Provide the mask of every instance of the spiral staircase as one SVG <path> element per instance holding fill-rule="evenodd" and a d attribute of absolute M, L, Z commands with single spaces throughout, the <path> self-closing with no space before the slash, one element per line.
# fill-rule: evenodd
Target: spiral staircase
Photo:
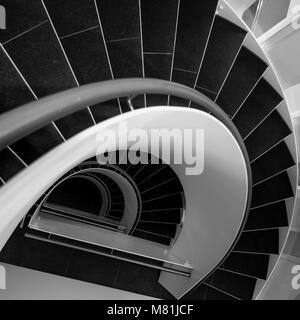
<path fill-rule="evenodd" d="M 73 1 L 43 0 L 3 1 L 8 13 L 11 8 L 13 23 L 0 33 L 1 94 L 0 99 L 1 120 L 16 108 L 53 94 L 92 83 L 125 78 L 153 78 L 181 84 L 205 96 L 225 112 L 232 127 L 237 129 L 241 138 L 240 144 L 245 147 L 252 176 L 249 192 L 252 196 L 239 231 L 231 247 L 213 269 L 187 290 L 176 296 L 158 281 L 163 271 L 179 277 L 190 277 L 193 271 L 192 266 L 174 260 L 173 264 L 162 259 L 111 248 L 107 245 L 97 245 L 51 232 L 51 228 L 40 229 L 41 225 L 58 220 L 78 222 L 90 227 L 112 231 L 168 250 L 177 241 L 184 223 L 186 203 L 184 186 L 176 171 L 160 159 L 158 165 L 121 164 L 101 166 L 92 158 L 87 158 L 68 170 L 48 188 L 43 191 L 12 234 L 0 253 L 1 262 L 164 299 L 225 300 L 255 299 L 265 287 L 283 250 L 294 211 L 298 173 L 295 137 L 292 123 L 282 89 L 270 62 L 258 44 L 248 25 L 237 16 L 227 1 L 207 0 L 99 0 Z M 15 181 L 39 159 L 85 130 L 115 117 L 134 113 L 146 108 L 158 106 L 203 110 L 202 106 L 182 95 L 172 92 L 146 91 L 132 95 L 120 96 L 94 104 L 88 102 L 83 108 L 67 115 L 57 116 L 40 128 L 21 137 L 15 137 L 4 145 L 0 153 L 0 175 L 1 189 L 9 188 L 11 180 Z M 137 218 L 129 229 L 124 222 L 126 198 L 113 175 L 118 175 L 125 185 L 131 186 L 132 197 L 136 197 Z M 218 201 L 212 193 L 210 201 Z M 98 197 L 99 188 L 104 191 Z"/>

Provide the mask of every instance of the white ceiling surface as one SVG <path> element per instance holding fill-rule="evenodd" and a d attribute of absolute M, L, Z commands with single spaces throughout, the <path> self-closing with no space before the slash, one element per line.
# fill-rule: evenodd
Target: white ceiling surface
<path fill-rule="evenodd" d="M 242 0 L 244 1 L 238 0 L 226 0 L 226 2 L 230 4 L 230 5 L 240 17 L 243 15 L 244 11 L 245 11 L 257 0 Z"/>
<path fill-rule="evenodd" d="M 272 44 L 269 42 L 272 42 L 272 38 L 268 39 L 263 45 L 269 57 L 281 80 L 282 85 L 286 89 L 292 86 L 294 86 L 300 83 L 300 59 L 299 61 L 300 53 L 300 29 L 296 31 L 292 30 L 287 34 L 285 29 L 290 27 L 289 25 L 285 28 L 278 32 L 281 33 L 285 33 L 285 37 L 280 39 Z M 279 37 L 276 34 L 272 37 Z"/>

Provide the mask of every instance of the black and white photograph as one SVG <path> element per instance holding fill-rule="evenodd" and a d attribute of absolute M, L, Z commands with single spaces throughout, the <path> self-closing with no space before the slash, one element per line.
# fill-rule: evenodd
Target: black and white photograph
<path fill-rule="evenodd" d="M 99 319 L 116 319 L 158 317 L 198 319 L 206 302 L 225 303 L 247 301 L 300 300 L 300 0 L 0 0 L 0 302 L 12 300 L 95 300 L 99 302 Z"/>

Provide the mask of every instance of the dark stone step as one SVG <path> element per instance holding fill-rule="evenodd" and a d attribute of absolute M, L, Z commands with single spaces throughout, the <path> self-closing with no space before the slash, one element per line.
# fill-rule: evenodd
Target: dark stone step
<path fill-rule="evenodd" d="M 239 240 L 234 248 L 234 251 L 237 251 L 253 253 L 274 254 L 279 254 L 279 229 L 271 229 L 269 230 L 243 232 Z"/>
<path fill-rule="evenodd" d="M 232 252 L 226 259 L 224 263 L 221 266 L 222 269 L 225 269 L 245 275 L 251 276 L 257 278 L 266 280 L 268 274 L 269 260 L 269 256 L 261 254 L 251 254 L 245 253 L 247 254 Z"/>
<path fill-rule="evenodd" d="M 247 49 L 248 48 L 243 47 L 240 52 L 220 93 L 216 101 L 216 102 L 229 116 L 233 116 L 235 112 L 236 112 L 258 81 L 263 74 L 267 67 L 266 63 L 253 53 Z"/>
<path fill-rule="evenodd" d="M 260 207 L 250 210 L 248 218 L 244 230 L 249 230 L 266 229 L 273 228 L 288 227 L 288 219 L 286 206 L 285 201 L 280 201 L 272 204 Z"/>
<path fill-rule="evenodd" d="M 286 171 L 282 173 L 271 178 L 253 187 L 252 192 L 252 198 L 251 207 L 259 206 L 280 200 L 286 199 L 294 196 L 294 194 L 289 177 Z"/>
<path fill-rule="evenodd" d="M 247 148 L 250 160 L 252 161 L 254 160 L 274 146 L 282 140 L 291 134 L 291 131 L 287 124 L 284 121 L 279 113 L 276 110 L 270 114 L 265 121 L 248 136 L 245 141 L 245 144 Z"/>
<path fill-rule="evenodd" d="M 242 137 L 245 138 L 270 112 L 276 108 L 283 99 L 271 85 L 265 80 L 261 79 L 251 93 L 245 102 L 241 107 L 234 118 L 233 117 L 233 121 L 237 127 Z"/>
<path fill-rule="evenodd" d="M 230 294 L 237 298 L 242 299 L 250 300 L 252 299 L 256 284 L 257 279 L 249 277 L 221 270 L 217 270 L 204 282 L 209 284 L 220 290 Z"/>
<path fill-rule="evenodd" d="M 206 51 L 197 82 L 197 87 L 206 89 L 215 93 L 216 94 L 218 93 L 230 69 L 247 33 L 246 31 L 221 17 L 216 15 Z"/>
<path fill-rule="evenodd" d="M 259 182 L 285 170 L 295 165 L 295 162 L 293 158 L 289 149 L 284 141 L 283 141 L 277 145 L 255 161 L 251 164 L 253 184 L 255 184 Z"/>

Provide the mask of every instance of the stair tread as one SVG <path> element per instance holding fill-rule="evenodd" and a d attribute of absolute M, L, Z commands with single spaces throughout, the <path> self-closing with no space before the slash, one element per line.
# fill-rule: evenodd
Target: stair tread
<path fill-rule="evenodd" d="M 216 102 L 231 118 L 241 105 L 251 91 L 266 69 L 267 67 L 266 63 L 246 48 L 242 47 L 223 87 L 216 101 Z M 248 75 L 242 77 L 239 75 Z"/>
<path fill-rule="evenodd" d="M 33 95 L 24 81 L 21 77 L 17 70 L 7 56 L 4 51 L 2 47 L 0 47 L 0 54 L 1 76 L 1 84 L 0 107 L 0 113 L 3 113 L 30 102 L 34 101 L 35 99 Z M 16 88 L 19 88 L 16 95 Z M 1 37 L 3 31 L 2 29 L 0 36 Z"/>
<path fill-rule="evenodd" d="M 295 165 L 295 162 L 285 142 L 283 141 L 267 152 L 251 164 L 253 184 L 255 184 Z"/>
<path fill-rule="evenodd" d="M 269 260 L 269 256 L 261 254 L 247 254 L 232 252 L 226 259 L 221 266 L 222 269 L 224 269 L 246 275 L 266 280 L 268 274 Z"/>
<path fill-rule="evenodd" d="M 116 3 L 114 1 L 103 0 L 99 1 L 96 1 L 106 43 L 108 51 L 113 74 L 115 78 L 143 77 L 143 66 L 142 51 L 140 23 L 139 5 L 138 1 L 134 1 L 126 0 Z M 120 55 L 120 52 L 126 52 L 126 55 Z"/>
<path fill-rule="evenodd" d="M 177 224 L 167 224 L 146 222 L 142 222 L 140 221 L 137 226 L 137 229 L 140 230 L 153 233 L 164 236 L 172 238 L 174 238 L 176 234 L 177 228 Z"/>
<path fill-rule="evenodd" d="M 61 91 L 76 87 L 77 83 L 74 77 L 54 32 L 49 22 L 47 22 L 29 32 L 6 44 L 5 48 L 20 71 L 25 78 L 36 95 L 39 98 Z M 84 109 L 55 122 L 65 138 L 69 138 L 75 134 L 87 128 L 93 124 L 92 119 L 86 109 Z"/>
<path fill-rule="evenodd" d="M 289 135 L 291 134 L 291 131 L 278 112 L 275 110 L 269 115 L 267 119 L 246 138 L 245 143 L 249 156 L 251 162 L 256 159 Z"/>
<path fill-rule="evenodd" d="M 179 208 L 183 208 L 183 204 L 182 193 L 175 193 L 177 194 L 169 195 L 164 197 L 151 200 L 145 202 L 145 200 L 142 205 L 142 210 L 149 211 L 155 209 L 164 209 Z"/>
<path fill-rule="evenodd" d="M 12 144 L 11 148 L 20 156 L 25 163 L 30 164 L 49 151 L 50 151 L 58 145 L 63 142 L 63 139 L 56 129 L 53 124 L 49 124 L 49 125 L 29 135 L 13 144 Z"/>
<path fill-rule="evenodd" d="M 144 190 L 146 191 L 141 192 L 141 197 L 143 201 L 145 201 L 153 199 L 170 194 L 173 194 L 179 192 L 183 192 L 183 190 L 182 186 L 177 177 L 175 177 L 170 180 L 167 180 L 165 183 L 157 185 L 156 187 L 152 187 L 149 189 Z"/>
<path fill-rule="evenodd" d="M 219 289 L 227 293 L 232 295 L 237 298 L 251 300 L 255 289 L 256 282 L 257 280 L 253 278 L 221 270 L 217 270 L 204 282 L 211 285 L 218 289 Z"/>
<path fill-rule="evenodd" d="M 147 0 L 141 0 L 141 18 L 143 34 L 143 48 L 144 52 L 167 53 L 172 53 L 173 51 L 175 33 L 177 14 L 178 0 L 165 0 L 163 3 L 159 0 L 153 0 L 150 2 Z"/>
<path fill-rule="evenodd" d="M 23 169 L 25 168 L 24 164 L 8 149 L 7 148 L 0 151 L 0 176 L 6 181 L 10 179 L 18 173 Z"/>
<path fill-rule="evenodd" d="M 189 1 L 181 1 L 178 19 L 177 35 L 176 40 L 176 45 L 174 57 L 174 68 L 178 68 L 187 70 L 197 72 L 200 65 L 214 17 L 218 2 L 217 0 L 203 0 L 201 1 L 195 0 Z"/>
<path fill-rule="evenodd" d="M 204 283 L 201 283 L 203 284 L 197 286 L 196 288 L 191 290 L 191 291 L 181 298 L 181 300 L 238 300 L 232 296 L 213 287 Z"/>
<path fill-rule="evenodd" d="M 285 201 L 280 201 L 272 204 L 260 207 L 259 208 L 250 210 L 248 218 L 244 230 L 253 230 L 284 227 L 288 226 L 288 219 Z"/>
<path fill-rule="evenodd" d="M 158 165 L 152 164 L 154 165 L 148 165 L 143 169 L 133 178 L 137 184 L 141 192 L 145 191 L 151 188 L 171 179 L 175 177 L 177 177 L 175 172 L 167 165 Z"/>
<path fill-rule="evenodd" d="M 141 220 L 139 221 L 147 221 L 152 222 L 150 221 L 161 222 L 178 223 L 181 221 L 182 209 L 178 208 L 180 209 L 161 210 L 163 211 L 157 210 L 159 211 L 144 211 L 144 209 L 141 213 Z"/>
<path fill-rule="evenodd" d="M 0 37 L 0 42 L 4 43 L 9 40 L 10 40 L 19 35 L 25 31 L 44 22 L 47 18 L 46 12 L 44 10 L 41 2 L 33 0 L 29 0 L 25 2 L 20 2 L 16 3 L 12 1 L 6 1 L 5 6 L 7 12 L 14 12 L 13 21 L 8 28 L 1 30 Z M 30 8 L 30 10 L 27 9 Z"/>
<path fill-rule="evenodd" d="M 151 241 L 160 243 L 166 245 L 170 245 L 171 239 L 172 238 L 162 236 L 157 234 L 149 233 L 146 232 L 141 230 L 136 229 L 133 233 L 132 235 L 136 237 L 143 238 L 143 239 Z"/>
<path fill-rule="evenodd" d="M 170 77 L 172 61 L 172 54 L 158 54 L 144 54 L 144 72 L 146 78 L 152 78 L 170 81 Z M 163 106 L 167 105 L 168 100 L 168 96 L 164 95 L 150 95 L 146 95 L 147 106 Z"/>
<path fill-rule="evenodd" d="M 255 87 L 247 99 L 241 107 L 233 119 L 234 124 L 236 125 L 242 137 L 245 138 L 266 116 L 273 110 L 277 107 L 282 100 L 282 98 L 277 92 L 266 80 L 262 78 Z"/>
<path fill-rule="evenodd" d="M 277 175 L 259 184 L 254 186 L 252 190 L 252 198 L 251 207 L 255 207 L 274 202 L 280 200 L 289 198 L 294 196 L 294 194 L 289 177 L 286 171 L 282 173 Z"/>
<path fill-rule="evenodd" d="M 252 253 L 275 254 L 279 254 L 279 233 L 278 229 L 272 229 L 270 230 L 265 230 L 249 232 L 243 232 L 241 236 L 233 250 L 236 251 L 247 252 Z"/>
<path fill-rule="evenodd" d="M 207 89 L 217 94 L 221 87 L 223 82 L 225 79 L 247 33 L 246 31 L 237 26 L 225 19 L 217 15 L 216 15 L 208 44 L 197 82 L 197 86 Z"/>
<path fill-rule="evenodd" d="M 96 10 L 94 4 L 90 1 L 76 1 L 76 4 L 66 1 L 62 2 L 58 0 L 44 0 L 45 5 L 53 23 L 57 32 L 59 37 L 63 37 L 86 30 L 93 27 L 97 26 L 99 22 Z"/>

